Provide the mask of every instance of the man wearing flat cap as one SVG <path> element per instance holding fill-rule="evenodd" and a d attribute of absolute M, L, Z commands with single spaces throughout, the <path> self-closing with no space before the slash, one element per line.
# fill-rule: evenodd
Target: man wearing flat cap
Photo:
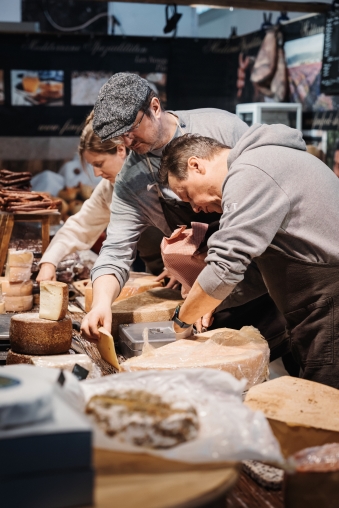
<path fill-rule="evenodd" d="M 137 242 L 143 230 L 150 226 L 155 226 L 168 236 L 180 225 L 186 224 L 189 228 L 192 221 L 210 223 L 219 219 L 220 215 L 212 213 L 194 213 L 189 204 L 182 201 L 169 189 L 158 184 L 157 175 L 160 165 L 162 151 L 171 140 L 186 133 L 194 133 L 214 138 L 232 149 L 249 127 L 236 116 L 226 111 L 215 109 L 201 109 L 186 111 L 164 111 L 158 98 L 146 80 L 135 74 L 119 73 L 112 76 L 102 88 L 94 107 L 93 127 L 95 132 L 104 141 L 113 137 L 121 136 L 126 146 L 132 150 L 116 180 L 111 208 L 111 221 L 107 231 L 107 238 L 92 271 L 93 289 L 93 300 L 92 311 L 83 319 L 82 332 L 87 338 L 98 339 L 98 325 L 111 330 L 111 304 L 116 299 L 127 280 L 129 271 L 135 257 Z M 267 314 L 271 313 L 270 322 L 278 321 L 277 311 L 267 295 L 258 270 L 254 265 L 248 272 L 248 277 L 252 279 L 251 290 L 243 294 L 240 288 L 228 301 L 227 307 L 240 306 L 234 311 L 237 318 L 222 324 L 216 319 L 217 325 L 239 327 L 248 324 L 256 325 L 260 329 L 259 323 L 253 322 L 253 317 L 261 313 L 258 306 L 246 315 L 246 305 L 251 306 L 254 299 L 258 297 L 267 299 L 264 303 Z M 260 330 L 267 335 L 272 331 Z M 210 324 L 200 322 L 200 326 Z"/>

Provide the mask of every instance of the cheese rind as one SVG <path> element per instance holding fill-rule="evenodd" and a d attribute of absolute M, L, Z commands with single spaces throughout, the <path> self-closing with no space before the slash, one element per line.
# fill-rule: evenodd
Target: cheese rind
<path fill-rule="evenodd" d="M 15 352 L 30 355 L 51 355 L 65 353 L 70 349 L 72 337 L 72 323 L 71 318 L 67 317 L 57 322 L 56 321 L 41 319 L 38 313 L 29 313 L 27 314 L 19 314 L 12 317 L 10 325 L 10 335 L 11 349 Z"/>
<path fill-rule="evenodd" d="M 339 442 L 339 391 L 334 388 L 307 380 L 292 377 L 284 376 L 250 389 L 245 398 L 245 403 L 253 410 L 259 410 L 263 412 L 268 420 L 273 431 L 280 444 L 283 453 L 286 457 L 304 448 L 335 442 Z"/>
<path fill-rule="evenodd" d="M 42 281 L 40 284 L 40 304 L 39 317 L 42 319 L 57 321 L 64 319 L 66 315 L 68 306 L 68 286 L 64 283 L 56 281 Z"/>
<path fill-rule="evenodd" d="M 4 299 L 6 312 L 23 312 L 31 310 L 33 306 L 33 295 L 23 296 L 10 296 L 4 295 Z"/>
<path fill-rule="evenodd" d="M 2 291 L 4 295 L 9 296 L 28 296 L 32 294 L 33 288 L 33 281 L 29 280 L 21 282 L 12 283 L 7 280 L 3 280 L 2 283 Z"/>
<path fill-rule="evenodd" d="M 102 358 L 114 367 L 119 371 L 121 370 L 116 354 L 113 337 L 105 328 L 101 327 L 98 330 L 100 335 L 100 339 L 97 344 L 98 350 Z"/>

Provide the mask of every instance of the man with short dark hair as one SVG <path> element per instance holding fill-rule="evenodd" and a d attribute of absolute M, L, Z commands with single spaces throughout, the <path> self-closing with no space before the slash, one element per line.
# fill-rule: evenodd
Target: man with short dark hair
<path fill-rule="evenodd" d="M 93 303 L 91 312 L 84 318 L 82 328 L 84 335 L 91 338 L 98 338 L 98 323 L 111 330 L 111 305 L 128 279 L 128 273 L 134 258 L 138 239 L 142 231 L 152 224 L 168 236 L 180 225 L 185 224 L 190 226 L 192 220 L 198 222 L 209 222 L 220 218 L 220 214 L 194 213 L 189 205 L 181 200 L 169 189 L 158 184 L 157 177 L 162 151 L 171 140 L 189 132 L 213 137 L 232 148 L 249 127 L 233 114 L 217 109 L 202 109 L 187 111 L 163 111 L 159 100 L 152 91 L 147 81 L 134 74 L 120 73 L 115 75 L 102 87 L 94 108 L 93 129 L 104 140 L 121 135 L 125 145 L 133 150 L 116 180 L 111 209 L 111 221 L 107 231 L 107 239 L 104 243 L 98 259 L 92 271 L 93 287 Z M 265 301 L 261 306 L 261 311 L 250 302 L 251 314 L 246 314 L 247 309 L 240 308 L 236 319 L 229 325 L 256 324 L 255 320 L 260 312 L 269 316 L 269 324 L 277 322 L 277 313 L 272 301 L 267 301 L 264 294 Z M 257 292 L 262 280 L 256 267 L 252 266 L 248 271 L 252 276 L 251 289 L 243 301 L 239 294 L 234 295 L 234 305 L 239 305 L 262 294 Z M 244 321 L 245 314 L 250 322 Z M 206 320 L 200 325 L 207 326 Z"/>
<path fill-rule="evenodd" d="M 248 266 L 255 261 L 262 275 L 267 289 L 286 320 L 292 354 L 299 365 L 301 377 L 339 388 L 339 251 L 338 247 L 339 199 L 339 182 L 326 165 L 305 151 L 305 145 L 300 132 L 283 125 L 265 125 L 255 124 L 246 132 L 232 150 L 214 139 L 189 135 L 173 140 L 164 150 L 159 176 L 161 183 L 166 184 L 184 201 L 189 202 L 195 211 L 222 212 L 219 230 L 209 239 L 206 266 L 199 275 L 177 316 L 184 326 L 194 322 L 201 312 L 211 311 L 231 295 L 238 284 L 243 282 Z M 175 324 L 174 328 L 179 331 L 180 327 Z"/>

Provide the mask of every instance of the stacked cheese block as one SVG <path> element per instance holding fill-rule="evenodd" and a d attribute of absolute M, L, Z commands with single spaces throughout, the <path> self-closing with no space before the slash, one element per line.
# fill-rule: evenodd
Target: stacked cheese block
<path fill-rule="evenodd" d="M 24 312 L 32 309 L 33 305 L 33 297 L 32 293 L 33 289 L 33 283 L 30 279 L 31 275 L 31 269 L 33 261 L 33 252 L 26 250 L 21 250 L 9 249 L 7 259 L 5 276 L 1 281 L 2 289 L 5 305 L 5 310 L 8 312 Z"/>
<path fill-rule="evenodd" d="M 68 286 L 64 283 L 53 281 L 40 282 L 40 313 L 35 313 L 17 314 L 11 318 L 10 331 L 10 337 L 11 349 L 8 353 L 7 360 L 7 364 L 22 363 L 35 363 L 31 360 L 34 356 L 53 355 L 67 353 L 71 346 L 72 334 L 72 323 L 70 318 L 66 316 L 68 304 Z"/>

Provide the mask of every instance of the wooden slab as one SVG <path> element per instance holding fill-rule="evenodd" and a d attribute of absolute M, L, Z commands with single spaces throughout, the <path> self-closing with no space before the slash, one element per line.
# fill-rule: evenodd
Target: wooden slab
<path fill-rule="evenodd" d="M 155 289 L 141 293 L 121 301 L 115 302 L 112 306 L 112 332 L 113 336 L 117 341 L 118 333 L 118 328 L 119 324 L 125 324 L 145 322 L 166 321 L 171 318 L 177 305 L 183 303 L 180 291 L 166 288 L 155 288 Z"/>
<path fill-rule="evenodd" d="M 94 456 L 94 463 L 96 472 L 95 493 L 95 508 L 112 508 L 112 506 L 120 506 L 124 508 L 172 508 L 176 507 L 187 508 L 199 507 L 218 498 L 226 493 L 236 482 L 239 472 L 238 464 L 228 465 L 223 464 L 201 465 L 194 465 L 168 461 L 144 454 L 127 454 L 102 450 L 96 450 Z"/>
<path fill-rule="evenodd" d="M 286 457 L 304 448 L 335 442 L 339 442 L 339 390 L 319 383 L 292 377 L 284 376 L 251 388 L 246 395 L 245 404 L 255 411 L 259 410 L 263 412 L 268 420 L 273 431 L 280 444 L 283 453 Z"/>

